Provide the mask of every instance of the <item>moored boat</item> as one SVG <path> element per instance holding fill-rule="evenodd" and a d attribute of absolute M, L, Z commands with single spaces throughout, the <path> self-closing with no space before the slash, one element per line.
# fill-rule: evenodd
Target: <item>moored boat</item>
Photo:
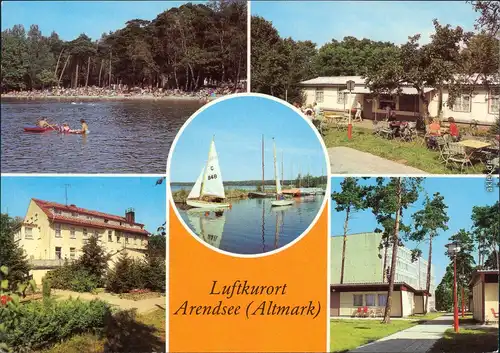
<path fill-rule="evenodd" d="M 278 168 L 276 162 L 276 148 L 274 143 L 273 142 L 274 158 L 274 168 L 276 187 L 276 199 L 270 202 L 272 207 L 285 206 L 291 205 L 295 202 L 291 199 L 285 199 L 282 191 L 279 176 Z"/>

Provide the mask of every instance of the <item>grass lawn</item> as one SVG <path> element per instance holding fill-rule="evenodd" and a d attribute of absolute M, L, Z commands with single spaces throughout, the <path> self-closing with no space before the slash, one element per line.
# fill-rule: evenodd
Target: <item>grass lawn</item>
<path fill-rule="evenodd" d="M 327 147 L 347 147 L 366 152 L 406 165 L 413 167 L 432 174 L 457 174 L 458 170 L 445 167 L 438 159 L 440 152 L 429 150 L 422 142 L 422 138 L 412 142 L 402 142 L 398 139 L 390 140 L 374 135 L 371 129 L 357 127 L 353 127 L 352 139 L 348 140 L 346 131 L 340 131 L 334 128 L 329 129 L 324 137 L 324 141 Z M 465 169 L 465 173 L 481 173 L 485 167 L 481 164 L 476 164 L 473 169 L 469 167 Z"/>
<path fill-rule="evenodd" d="M 401 320 L 391 320 L 391 324 L 383 324 L 378 320 L 331 320 L 330 329 L 330 347 L 331 352 L 346 352 L 350 350 L 400 331 L 416 325 L 419 321 Z"/>
<path fill-rule="evenodd" d="M 67 341 L 57 344 L 50 348 L 39 352 L 40 353 L 103 353 L 104 351 L 121 352 L 165 352 L 165 310 L 158 309 L 150 313 L 134 316 L 130 312 L 124 311 L 117 313 L 109 323 L 102 335 L 94 334 L 88 334 L 76 335 Z"/>
<path fill-rule="evenodd" d="M 479 353 L 492 352 L 498 349 L 498 341 L 499 335 L 497 327 L 486 328 L 482 327 L 471 329 L 460 329 L 459 333 L 456 335 L 453 329 L 448 329 L 445 333 L 444 337 L 437 341 L 430 353 Z"/>
<path fill-rule="evenodd" d="M 444 313 L 434 312 L 429 312 L 425 315 L 421 314 L 415 314 L 408 317 L 409 319 L 424 320 L 432 320 L 441 316 L 445 314 Z"/>

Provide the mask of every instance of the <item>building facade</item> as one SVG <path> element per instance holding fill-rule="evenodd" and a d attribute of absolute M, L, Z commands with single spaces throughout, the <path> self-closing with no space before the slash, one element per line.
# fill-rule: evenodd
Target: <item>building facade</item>
<path fill-rule="evenodd" d="M 416 119 L 420 114 L 419 100 L 416 89 L 410 86 L 403 87 L 401 94 L 375 96 L 365 85 L 365 79 L 360 76 L 338 76 L 334 77 L 319 77 L 299 83 L 305 96 L 305 105 L 311 105 L 317 103 L 319 107 L 327 111 L 347 111 L 356 107 L 358 101 L 362 104 L 363 117 L 372 120 L 380 120 L 385 117 L 386 107 L 390 106 L 394 111 L 398 119 L 411 121 Z M 489 91 L 482 86 L 478 86 L 472 95 L 462 94 L 456 100 L 452 108 L 448 107 L 446 103 L 449 95 L 448 89 L 445 87 L 440 91 L 432 87 L 424 87 L 424 93 L 429 103 L 429 116 L 438 117 L 440 105 L 442 117 L 445 121 L 449 117 L 453 117 L 458 122 L 469 123 L 475 120 L 481 124 L 492 125 L 499 116 L 500 112 L 500 85 L 494 85 Z M 351 93 L 346 89 L 346 81 L 355 81 L 355 86 Z"/>
<path fill-rule="evenodd" d="M 334 305 L 345 303 L 339 307 L 345 307 L 344 314 L 351 312 L 356 300 L 363 305 L 374 304 L 371 306 L 385 306 L 385 301 L 383 297 L 387 294 L 388 274 L 390 267 L 392 248 L 381 248 L 382 233 L 367 233 L 349 234 L 347 238 L 345 255 L 344 280 L 340 284 L 343 241 L 343 236 L 332 236 L 331 241 L 331 284 L 335 292 L 341 292 L 340 296 L 332 295 L 335 300 L 340 300 Z M 396 292 L 396 302 L 400 301 L 399 308 L 393 311 L 394 316 L 406 316 L 410 313 L 423 312 L 425 296 L 429 295 L 428 302 L 428 310 L 434 310 L 435 306 L 434 294 L 435 290 L 435 278 L 431 266 L 431 283 L 429 293 L 426 292 L 427 260 L 419 258 L 412 262 L 411 251 L 403 246 L 398 248 L 396 272 L 394 281 L 398 284 Z M 359 302 L 360 298 L 353 298 L 357 295 L 363 295 L 363 301 Z M 353 302 L 348 307 L 344 306 L 351 301 Z M 338 315 L 343 315 L 341 309 Z"/>
<path fill-rule="evenodd" d="M 149 233 L 144 229 L 144 225 L 135 221 L 135 212 L 132 208 L 127 210 L 124 217 L 81 208 L 74 205 L 65 205 L 53 202 L 36 199 L 31 199 L 24 220 L 15 233 L 15 239 L 24 250 L 34 269 L 32 274 L 38 283 L 46 272 L 61 265 L 66 260 L 70 261 L 78 259 L 82 253 L 82 247 L 91 235 L 97 235 L 100 244 L 110 256 L 110 266 L 124 250 L 131 258 L 139 258 L 144 257 L 147 247 Z"/>
<path fill-rule="evenodd" d="M 498 323 L 499 319 L 499 287 L 498 283 L 499 277 L 499 270 L 478 270 L 473 273 L 469 286 L 472 297 L 470 301 L 471 310 L 473 314 L 473 318 L 480 323 Z"/>

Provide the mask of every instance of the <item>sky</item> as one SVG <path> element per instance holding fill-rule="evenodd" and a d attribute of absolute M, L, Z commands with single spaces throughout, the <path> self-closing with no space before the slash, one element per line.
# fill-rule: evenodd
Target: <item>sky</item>
<path fill-rule="evenodd" d="M 448 238 L 463 228 L 470 230 L 472 226 L 471 215 L 473 206 L 484 206 L 494 204 L 499 198 L 498 186 L 493 192 L 486 191 L 486 179 L 482 177 L 431 177 L 425 178 L 422 185 L 424 189 L 419 198 L 404 214 L 404 223 L 408 225 L 414 225 L 410 215 L 423 208 L 426 193 L 431 197 L 436 191 L 444 196 L 444 202 L 448 206 L 447 213 L 450 219 L 448 223 L 449 230 L 440 232 L 438 236 L 433 240 L 433 258 L 434 274 L 436 278 L 436 286 L 440 283 L 450 259 L 445 254 L 445 245 L 450 242 Z M 354 234 L 364 232 L 370 232 L 379 227 L 370 209 L 353 214 L 349 223 L 348 233 Z M 331 235 L 343 235 L 343 226 L 345 218 L 345 212 L 335 212 L 335 203 L 332 199 L 331 210 Z M 344 178 L 334 178 L 332 180 L 332 193 L 341 191 L 340 184 Z M 422 250 L 424 259 L 428 259 L 428 244 L 418 247 Z M 417 244 L 413 242 L 404 242 L 406 247 L 413 249 Z M 372 184 L 376 181 L 372 178 L 361 182 L 363 184 Z M 477 262 L 477 252 L 475 256 Z"/>
<path fill-rule="evenodd" d="M 422 34 L 421 44 L 429 41 L 429 34 L 434 32 L 432 20 L 436 17 L 441 24 L 459 25 L 470 32 L 474 29 L 474 23 L 478 15 L 466 1 L 337 1 L 333 2 L 323 1 L 253 1 L 251 7 L 252 15 L 259 15 L 272 22 L 281 37 L 291 37 L 296 40 L 310 40 L 320 46 L 334 39 L 341 40 L 346 36 L 353 36 L 359 39 L 365 38 L 383 41 L 390 41 L 396 44 L 401 44 L 407 41 L 408 36 L 418 33 Z"/>
<path fill-rule="evenodd" d="M 23 24 L 27 32 L 31 24 L 37 24 L 43 35 L 48 36 L 55 30 L 63 40 L 72 40 L 84 33 L 94 40 L 99 39 L 103 33 L 123 28 L 126 22 L 133 19 L 153 20 L 162 12 L 170 8 L 181 6 L 189 1 L 2 1 L 1 30 L 11 28 L 17 24 Z"/>
<path fill-rule="evenodd" d="M 170 171 L 171 182 L 195 182 L 206 162 L 212 137 L 214 135 L 223 181 L 262 180 L 262 134 L 264 135 L 265 151 L 265 179 L 273 179 L 274 173 L 272 137 L 275 138 L 279 171 L 281 168 L 281 155 L 283 151 L 284 178 L 296 177 L 300 167 L 303 175 L 309 171 L 315 177 L 326 173 L 326 160 L 320 143 L 312 129 L 300 115 L 290 108 L 267 98 L 247 96 L 225 100 L 209 107 L 194 118 L 181 134 L 173 151 Z"/>
<path fill-rule="evenodd" d="M 1 176 L 1 213 L 7 213 L 12 217 L 18 216 L 24 218 L 31 198 L 35 198 L 65 204 L 65 183 L 70 185 L 67 190 L 68 198 L 68 204 L 74 204 L 79 207 L 120 216 L 124 216 L 127 208 L 134 208 L 136 221 L 145 225 L 146 230 L 153 233 L 166 221 L 166 190 L 165 183 L 156 186 L 157 177 L 60 177 L 53 176 L 49 177 L 35 176 L 37 177 Z"/>

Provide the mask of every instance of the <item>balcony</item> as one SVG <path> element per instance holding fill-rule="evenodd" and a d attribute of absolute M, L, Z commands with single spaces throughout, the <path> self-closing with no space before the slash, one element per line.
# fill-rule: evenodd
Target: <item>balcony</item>
<path fill-rule="evenodd" d="M 29 262 L 33 269 L 51 269 L 63 266 L 65 262 L 65 259 L 30 259 Z M 68 263 L 70 263 L 74 261 L 75 260 L 68 259 Z"/>

